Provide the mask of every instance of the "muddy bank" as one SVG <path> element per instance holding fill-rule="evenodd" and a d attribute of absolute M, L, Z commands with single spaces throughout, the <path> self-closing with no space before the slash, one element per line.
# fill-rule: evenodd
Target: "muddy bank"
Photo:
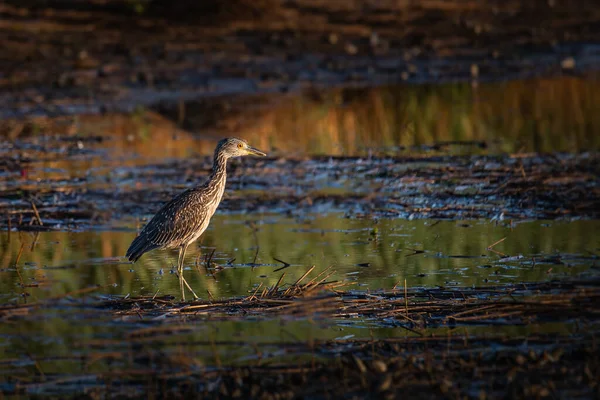
<path fill-rule="evenodd" d="M 352 218 L 380 218 L 488 219 L 502 223 L 511 223 L 529 219 L 598 218 L 600 208 L 599 155 L 592 152 L 576 154 L 525 154 L 490 156 L 423 155 L 391 157 L 315 157 L 298 159 L 280 158 L 232 160 L 229 167 L 228 188 L 218 212 L 283 213 L 300 217 L 306 213 L 341 212 Z M 161 205 L 186 188 L 203 182 L 210 173 L 211 157 L 184 159 L 157 164 L 109 167 L 105 151 L 93 150 L 102 139 L 91 137 L 85 143 L 81 140 L 60 142 L 60 137 L 43 142 L 16 141 L 5 159 L 4 171 L 0 177 L 0 221 L 3 229 L 26 230 L 67 230 L 92 229 L 106 226 L 119 227 L 135 220 L 144 220 L 155 213 Z M 48 169 L 44 163 L 53 158 L 72 161 L 76 172 L 60 169 Z M 100 158 L 100 164 L 93 168 L 86 160 Z"/>
<path fill-rule="evenodd" d="M 227 8 L 212 1 L 205 7 L 186 1 L 178 7 L 166 7 L 162 1 L 107 1 L 88 4 L 69 1 L 32 1 L 6 1 L 0 6 L 2 55 L 0 59 L 1 118 L 14 117 L 131 111 L 140 105 L 175 104 L 195 99 L 224 95 L 299 91 L 304 89 L 338 86 L 363 86 L 404 81 L 414 83 L 462 80 L 493 80 L 565 73 L 580 74 L 597 69 L 600 54 L 597 43 L 600 17 L 592 2 L 537 1 L 531 4 L 518 1 L 496 2 L 367 2 L 361 8 L 344 2 L 300 1 L 266 1 L 255 3 L 239 1 Z"/>

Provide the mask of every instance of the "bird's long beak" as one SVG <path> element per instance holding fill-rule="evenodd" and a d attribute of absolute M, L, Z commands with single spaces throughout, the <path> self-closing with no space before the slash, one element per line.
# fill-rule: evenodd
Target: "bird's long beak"
<path fill-rule="evenodd" d="M 266 153 L 263 152 L 257 149 L 250 146 L 249 145 L 246 149 L 246 150 L 248 153 L 249 154 L 260 156 L 266 156 Z"/>

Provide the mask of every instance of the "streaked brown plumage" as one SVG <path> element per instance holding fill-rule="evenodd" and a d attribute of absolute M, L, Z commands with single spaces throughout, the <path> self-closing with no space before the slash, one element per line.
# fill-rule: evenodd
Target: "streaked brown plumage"
<path fill-rule="evenodd" d="M 186 250 L 189 245 L 201 236 L 206 229 L 222 198 L 226 182 L 226 167 L 228 158 L 250 155 L 266 156 L 266 154 L 250 146 L 243 140 L 235 138 L 228 138 L 220 141 L 215 149 L 212 173 L 206 183 L 183 192 L 164 205 L 147 224 L 133 241 L 125 255 L 130 261 L 135 262 L 145 253 L 155 249 L 168 249 L 179 248 L 178 271 L 181 283 L 186 285 L 191 292 L 197 297 L 183 277 L 183 262 Z"/>

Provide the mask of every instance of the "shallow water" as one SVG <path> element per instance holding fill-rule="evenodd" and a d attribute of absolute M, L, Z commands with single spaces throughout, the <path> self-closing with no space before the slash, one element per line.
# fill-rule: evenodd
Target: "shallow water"
<path fill-rule="evenodd" d="M 98 305 L 99 300 L 128 296 L 180 296 L 179 281 L 173 272 L 177 251 L 153 251 L 133 265 L 124 259 L 126 250 L 144 221 L 171 195 L 207 177 L 209 162 L 215 139 L 203 134 L 198 138 L 153 111 L 143 110 L 130 116 L 83 117 L 65 121 L 65 130 L 51 130 L 1 143 L 0 155 L 21 162 L 1 173 L 0 188 L 7 194 L 0 199 L 2 208 L 16 211 L 10 222 L 21 229 L 36 229 L 28 195 L 34 194 L 47 232 L 0 232 L 0 305 L 37 304 L 4 314 L 0 330 L 0 376 L 0 391 L 14 391 L 18 377 L 88 374 L 89 382 L 79 375 L 82 387 L 98 386 L 93 373 L 152 367 L 153 357 L 174 360 L 168 375 L 183 368 L 178 360 L 193 360 L 192 370 L 217 366 L 310 358 L 320 356 L 294 346 L 305 341 L 408 337 L 417 334 L 393 319 L 297 317 L 207 313 L 190 322 L 161 315 L 137 315 Z M 466 169 L 475 165 L 478 177 L 451 175 L 457 166 L 448 162 L 417 180 L 421 160 L 398 166 L 381 158 L 372 163 L 349 159 L 344 162 L 280 160 L 251 163 L 235 160 L 224 203 L 238 201 L 237 206 L 219 208 L 203 238 L 188 248 L 184 276 L 201 299 L 243 297 L 278 283 L 292 284 L 314 266 L 311 277 L 330 268 L 329 281 L 343 282 L 345 290 L 371 293 L 383 290 L 418 288 L 524 285 L 558 279 L 598 276 L 600 220 L 580 220 L 567 213 L 556 213 L 558 220 L 528 220 L 530 214 L 518 212 L 514 220 L 491 220 L 512 209 L 506 199 L 481 197 L 474 203 L 461 203 L 473 197 L 470 189 L 484 184 L 495 189 L 511 179 L 502 168 L 521 168 L 517 175 L 529 174 L 532 166 L 548 161 L 499 158 L 459 164 Z M 290 98 L 266 112 L 253 114 L 236 134 L 275 156 L 292 154 L 301 160 L 312 154 L 346 155 L 398 155 L 412 157 L 416 152 L 464 154 L 559 150 L 578 151 L 597 149 L 597 117 L 591 111 L 598 91 L 572 78 L 539 82 L 501 83 L 474 88 L 464 84 L 435 87 L 396 87 L 360 90 L 334 90 L 316 101 L 309 96 Z M 422 328 L 424 334 L 521 335 L 552 333 L 567 335 L 580 328 L 577 321 L 512 324 L 436 325 Z M 415 208 L 439 207 L 453 193 L 463 207 L 447 211 L 456 220 L 412 219 Z M 403 202 L 375 205 L 393 211 L 377 218 L 363 206 L 391 193 Z M 576 179 L 589 184 L 567 190 L 596 190 L 586 169 L 569 177 L 556 176 L 556 183 Z M 436 149 L 427 145 L 452 140 L 487 143 L 485 150 L 473 145 Z M 485 209 L 489 219 L 458 219 L 475 206 Z M 59 387 L 30 387 L 27 393 L 61 393 Z M 300 196 L 298 202 L 281 209 L 287 192 Z M 351 195 L 371 193 L 377 198 L 356 201 Z M 351 196 L 336 208 L 332 195 Z M 304 203 L 320 196 L 325 199 L 308 209 Z M 537 205 L 535 196 L 522 207 L 526 210 Z M 530 99 L 530 91 L 541 88 L 544 94 Z M 524 183 L 514 198 L 518 200 L 529 184 Z M 557 155 L 553 163 L 564 165 L 565 156 Z M 271 195 L 276 199 L 267 204 L 259 195 Z M 70 213 L 55 212 L 62 207 Z"/>
<path fill-rule="evenodd" d="M 170 271 L 176 255 L 167 251 L 155 251 L 145 255 L 134 265 L 124 262 L 122 257 L 135 234 L 135 226 L 116 231 L 15 233 L 1 233 L 0 303 L 27 303 L 56 298 L 8 318 L 0 327 L 0 372 L 6 376 L 26 376 L 43 372 L 60 375 L 75 372 L 89 374 L 91 381 L 81 385 L 98 386 L 93 374 L 154 363 L 151 357 L 172 358 L 174 371 L 181 367 L 199 369 L 222 364 L 233 365 L 305 360 L 329 355 L 310 352 L 295 344 L 319 340 L 340 340 L 367 338 L 400 338 L 416 335 L 395 322 L 362 318 L 320 318 L 242 316 L 220 320 L 220 314 L 206 313 L 200 322 L 176 323 L 161 315 L 149 318 L 97 307 L 97 300 L 114 296 L 163 295 L 179 296 L 179 281 Z M 340 214 L 310 215 L 298 220 L 264 213 L 249 216 L 217 214 L 199 246 L 192 246 L 186 259 L 186 277 L 197 293 L 206 300 L 209 291 L 215 297 L 247 296 L 260 285 L 273 286 L 284 272 L 284 283 L 292 283 L 315 264 L 317 273 L 330 266 L 336 273 L 329 279 L 347 282 L 349 290 L 374 291 L 403 287 L 405 279 L 410 287 L 493 285 L 500 283 L 524 284 L 566 277 L 581 277 L 598 273 L 598 253 L 600 241 L 593 233 L 599 229 L 599 221 L 526 221 L 511 226 L 506 222 L 499 224 L 485 220 L 451 221 L 384 219 L 380 220 L 350 219 Z M 460 327 L 459 333 L 509 336 L 548 333 L 569 334 L 577 329 L 574 323 L 538 323 L 519 326 L 474 325 Z M 427 327 L 427 334 L 452 335 L 456 329 L 443 325 Z M 214 251 L 210 273 L 195 263 Z M 188 360 L 191 354 L 193 365 L 181 366 L 176 360 Z M 101 287 L 85 294 L 80 291 L 96 285 Z M 273 259 L 285 260 L 290 266 L 282 270 L 283 264 Z M 40 386 L 42 392 L 61 388 Z M 495 254 L 488 247 L 503 238 L 507 238 L 493 247 Z M 12 383 L 5 383 L 4 390 L 13 390 Z"/>
<path fill-rule="evenodd" d="M 335 273 L 330 279 L 347 282 L 350 289 L 365 290 L 389 289 L 406 284 L 411 287 L 460 286 L 482 286 L 503 283 L 536 282 L 557 278 L 572 277 L 596 271 L 600 238 L 592 234 L 600 228 L 599 221 L 532 221 L 495 223 L 487 220 L 451 221 L 385 219 L 375 220 L 346 218 L 340 214 L 310 215 L 297 219 L 265 214 L 248 216 L 217 214 L 201 240 L 189 248 L 186 259 L 186 278 L 201 297 L 208 298 L 208 291 L 216 298 L 247 295 L 261 284 L 265 287 L 274 285 L 285 271 L 284 283 L 292 283 L 314 265 L 316 273 L 330 267 Z M 154 251 L 146 254 L 135 264 L 128 263 L 123 256 L 135 235 L 135 226 L 117 231 L 76 232 L 1 233 L 0 244 L 3 256 L 0 273 L 0 298 L 3 303 L 41 300 L 97 285 L 103 286 L 96 293 L 111 295 L 178 295 L 179 282 L 173 273 L 177 251 Z M 210 269 L 206 269 L 207 259 L 212 255 Z M 286 269 L 276 258 L 291 265 Z M 22 295 L 21 280 L 27 287 Z M 487 247 L 505 238 L 491 249 Z"/>
<path fill-rule="evenodd" d="M 157 325 L 152 321 L 140 319 L 136 316 L 121 317 L 91 309 L 86 312 L 79 310 L 74 317 L 72 312 L 52 309 L 33 311 L 26 322 L 15 324 L 3 324 L 1 331 L 0 351 L 3 361 L 0 365 L 0 375 L 9 379 L 0 381 L 0 390 L 14 391 L 14 385 L 25 384 L 31 394 L 37 389 L 21 381 L 22 377 L 48 373 L 48 386 L 43 378 L 39 388 L 42 393 L 80 388 L 103 387 L 110 376 L 99 379 L 98 374 L 122 371 L 126 374 L 154 370 L 158 373 L 170 374 L 179 371 L 202 373 L 221 366 L 250 365 L 265 365 L 282 362 L 296 363 L 335 356 L 343 347 L 346 339 L 409 338 L 416 334 L 397 326 L 384 326 L 367 321 L 319 319 L 303 320 L 281 318 L 261 320 L 246 318 L 235 321 L 204 320 L 199 323 Z M 490 339 L 515 335 L 557 334 L 570 334 L 577 330 L 573 323 L 519 325 L 518 326 L 474 327 L 462 327 L 458 330 L 449 327 L 429 328 L 427 333 L 450 337 L 456 334 L 489 335 Z M 322 340 L 336 340 L 341 348 L 328 350 L 310 347 Z M 419 356 L 423 353 L 406 345 L 403 356 Z M 58 385 L 52 384 L 56 376 Z M 70 383 L 70 376 L 76 380 Z"/>

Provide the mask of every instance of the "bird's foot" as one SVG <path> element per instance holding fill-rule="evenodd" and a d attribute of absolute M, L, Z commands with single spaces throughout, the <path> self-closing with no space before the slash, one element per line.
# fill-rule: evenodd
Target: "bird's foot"
<path fill-rule="evenodd" d="M 189 284 L 187 282 L 183 276 L 183 273 L 180 271 L 178 274 L 181 280 L 192 294 L 194 298 L 194 300 L 196 300 L 200 299 L 196 294 Z M 185 297 L 182 289 L 182 293 L 183 301 L 185 301 Z"/>

